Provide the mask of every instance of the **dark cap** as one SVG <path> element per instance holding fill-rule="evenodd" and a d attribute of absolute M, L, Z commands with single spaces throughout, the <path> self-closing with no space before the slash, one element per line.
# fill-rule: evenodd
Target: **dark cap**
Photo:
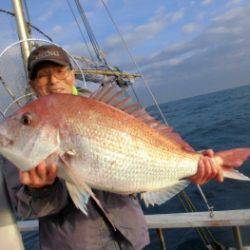
<path fill-rule="evenodd" d="M 48 61 L 51 62 L 64 66 L 69 66 L 72 68 L 70 60 L 67 54 L 62 48 L 55 45 L 44 45 L 39 47 L 32 51 L 28 59 L 28 67 L 29 77 L 30 79 L 34 79 L 35 75 L 35 68 L 42 62 Z"/>

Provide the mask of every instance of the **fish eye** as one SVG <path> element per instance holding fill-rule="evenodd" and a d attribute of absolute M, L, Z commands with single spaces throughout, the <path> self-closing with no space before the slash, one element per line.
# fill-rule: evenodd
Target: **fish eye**
<path fill-rule="evenodd" d="M 21 118 L 21 123 L 24 125 L 30 125 L 32 120 L 32 117 L 30 113 L 25 113 L 27 114 L 23 114 Z"/>

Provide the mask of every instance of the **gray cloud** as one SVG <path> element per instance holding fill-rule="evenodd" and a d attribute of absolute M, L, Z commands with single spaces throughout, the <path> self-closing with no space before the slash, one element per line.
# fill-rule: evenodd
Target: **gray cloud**
<path fill-rule="evenodd" d="M 183 8 L 178 10 L 174 12 L 166 12 L 165 7 L 160 6 L 155 12 L 153 17 L 149 19 L 146 23 L 141 25 L 135 26 L 124 27 L 122 28 L 124 39 L 130 48 L 136 47 L 147 40 L 153 39 L 155 36 L 172 23 L 174 23 L 182 19 L 185 15 L 185 11 Z M 104 49 L 112 58 L 112 54 L 117 54 L 117 51 L 121 49 L 123 45 L 119 36 L 117 35 L 112 35 L 106 39 L 104 45 Z"/>
<path fill-rule="evenodd" d="M 200 29 L 200 25 L 197 23 L 192 22 L 187 24 L 186 24 L 182 27 L 182 31 L 185 33 L 193 33 L 193 32 L 198 30 Z"/>
<path fill-rule="evenodd" d="M 127 32 L 124 36 L 125 41 L 129 44 L 130 48 L 136 45 L 141 43 L 141 42 L 146 40 L 151 39 L 159 32 L 166 27 L 166 20 L 164 19 L 159 19 L 157 20 L 150 20 L 148 23 L 131 28 L 131 30 Z M 118 48 L 122 46 L 120 37 L 117 35 L 111 35 L 106 41 L 105 48 L 110 52 L 111 52 L 118 49 Z"/>
<path fill-rule="evenodd" d="M 204 5 L 208 5 L 212 3 L 212 0 L 203 0 L 201 4 Z"/>
<path fill-rule="evenodd" d="M 250 47 L 249 43 L 250 35 L 250 24 L 248 18 L 250 14 L 250 5 L 233 9 L 222 15 L 214 17 L 210 26 L 205 29 L 201 34 L 190 42 L 175 44 L 154 56 L 141 59 L 140 63 L 143 73 L 149 81 L 154 93 L 156 94 L 160 102 L 164 102 L 175 99 L 183 98 L 238 86 L 250 83 Z M 141 82 L 135 86 L 144 97 L 148 103 L 149 101 L 141 87 Z"/>

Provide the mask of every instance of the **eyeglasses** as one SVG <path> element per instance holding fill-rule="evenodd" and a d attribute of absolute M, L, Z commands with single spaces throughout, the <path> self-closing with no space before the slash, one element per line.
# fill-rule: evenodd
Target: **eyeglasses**
<path fill-rule="evenodd" d="M 58 68 L 58 69 L 56 68 L 52 70 L 52 69 L 44 71 L 44 72 L 42 71 L 37 73 L 36 79 L 40 81 L 47 81 L 52 75 L 59 80 L 63 80 L 67 78 L 68 77 L 70 72 L 70 68 L 68 67 L 64 68 Z"/>

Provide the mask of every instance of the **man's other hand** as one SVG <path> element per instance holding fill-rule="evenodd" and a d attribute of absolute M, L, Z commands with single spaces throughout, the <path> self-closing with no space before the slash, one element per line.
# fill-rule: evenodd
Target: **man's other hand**
<path fill-rule="evenodd" d="M 197 173 L 189 178 L 189 180 L 190 180 L 196 184 L 200 184 L 200 185 L 204 184 L 210 180 L 212 179 L 216 179 L 219 182 L 223 182 L 223 173 L 221 168 L 216 166 L 213 161 L 212 158 L 214 155 L 214 151 L 211 149 L 207 149 L 209 150 L 202 151 L 202 155 L 199 160 Z"/>
<path fill-rule="evenodd" d="M 20 171 L 19 174 L 20 183 L 28 186 L 32 188 L 41 188 L 48 185 L 52 185 L 54 182 L 57 175 L 57 166 L 54 164 L 48 165 L 47 166 L 45 162 L 41 162 L 37 167 L 29 171 Z"/>

